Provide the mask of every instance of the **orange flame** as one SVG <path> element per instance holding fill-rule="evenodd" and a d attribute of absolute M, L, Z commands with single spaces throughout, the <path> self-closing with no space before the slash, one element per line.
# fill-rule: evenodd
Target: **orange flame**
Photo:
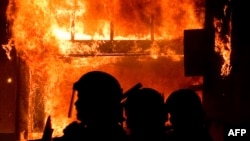
<path fill-rule="evenodd" d="M 223 26 L 223 22 L 227 22 L 222 20 L 223 19 L 214 18 L 215 36 L 215 46 L 214 50 L 220 55 L 221 55 L 222 59 L 223 59 L 223 63 L 221 67 L 221 76 L 223 76 L 224 77 L 229 75 L 231 71 L 232 68 L 230 60 L 231 56 L 231 28 L 232 30 L 231 23 L 231 13 L 229 13 L 229 15 L 225 15 L 227 14 L 226 11 L 228 7 L 229 9 L 228 5 L 225 5 L 223 11 L 224 9 L 224 17 L 229 16 L 229 20 L 227 24 L 228 24 L 229 31 L 227 33 L 223 33 L 223 28 L 226 28 L 224 27 Z"/>
<path fill-rule="evenodd" d="M 203 28 L 204 16 L 204 8 L 197 6 L 195 0 L 183 0 L 179 1 L 165 0 L 152 1 L 136 0 L 112 0 L 112 4 L 110 0 L 99 1 L 95 0 L 90 1 L 84 0 L 67 0 L 63 1 L 59 0 L 10 0 L 7 13 L 8 19 L 12 24 L 12 37 L 18 56 L 28 64 L 30 77 L 30 84 L 29 96 L 43 95 L 41 102 L 45 103 L 44 107 L 46 115 L 51 115 L 52 121 L 52 128 L 55 128 L 53 136 L 62 135 L 62 129 L 70 122 L 76 118 L 67 119 L 68 105 L 70 97 L 73 82 L 75 82 L 82 73 L 94 69 L 103 69 L 104 65 L 111 65 L 124 59 L 124 57 L 96 57 L 90 58 L 84 57 L 82 58 L 68 57 L 70 53 L 91 54 L 94 56 L 99 53 L 98 46 L 103 42 L 111 39 L 112 31 L 114 34 L 113 40 L 150 40 L 153 35 L 155 40 L 166 40 L 179 39 L 183 38 L 183 29 Z M 160 49 L 157 44 L 153 44 L 150 49 L 146 51 L 154 57 L 159 59 L 161 55 L 166 55 L 175 61 L 180 61 L 184 55 L 176 55 L 175 51 L 170 48 Z M 99 40 L 90 45 L 83 44 L 79 45 L 74 42 L 70 42 L 71 39 L 76 40 Z M 142 50 L 135 45 L 132 50 L 136 52 Z M 30 118 L 36 111 L 31 110 Z M 30 140 L 36 136 L 29 136 Z M 112 68 L 108 71 L 115 72 Z M 157 84 L 150 81 L 149 84 Z M 164 87 L 160 91 L 166 91 Z M 165 78 L 165 74 L 162 74 L 163 78 Z M 133 65 L 133 63 L 128 64 Z"/>

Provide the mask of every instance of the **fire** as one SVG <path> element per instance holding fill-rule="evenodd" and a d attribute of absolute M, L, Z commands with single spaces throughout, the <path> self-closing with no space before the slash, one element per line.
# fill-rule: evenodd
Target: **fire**
<path fill-rule="evenodd" d="M 94 69 L 99 69 L 111 72 L 119 75 L 126 70 L 120 69 L 120 73 L 114 66 L 121 61 L 120 65 L 127 65 L 124 60 L 133 62 L 128 64 L 137 66 L 132 57 L 128 59 L 122 56 L 112 56 L 98 57 L 100 54 L 100 45 L 111 40 L 166 40 L 168 41 L 180 39 L 182 41 L 184 29 L 203 28 L 204 16 L 204 11 L 203 2 L 196 0 L 184 0 L 178 1 L 166 0 L 150 1 L 140 0 L 108 0 L 100 1 L 94 0 L 90 1 L 84 0 L 67 0 L 63 1 L 59 0 L 10 0 L 7 13 L 8 19 L 11 24 L 12 36 L 11 40 L 13 42 L 18 55 L 28 65 L 29 93 L 29 101 L 32 102 L 36 101 L 37 97 L 40 98 L 37 105 L 44 109 L 45 113 L 43 119 L 50 115 L 52 119 L 52 125 L 54 129 L 54 136 L 61 135 L 63 127 L 76 118 L 68 119 L 67 116 L 72 85 L 84 72 Z M 183 55 L 177 54 L 174 49 L 168 46 L 161 48 L 154 42 L 151 47 L 144 52 L 135 44 L 132 48 L 130 53 L 147 53 L 156 59 L 163 59 L 164 57 L 178 62 L 182 59 Z M 164 74 L 160 74 L 161 70 L 152 70 L 156 67 L 150 65 L 150 61 L 155 62 L 147 58 L 138 57 L 138 61 L 148 61 L 148 67 L 158 75 L 162 75 L 162 78 L 168 78 Z M 34 125 L 30 122 L 29 133 L 28 139 L 37 138 L 31 134 L 35 133 Z M 138 77 L 138 81 L 144 81 L 154 86 L 164 92 L 168 91 L 145 78 L 145 80 L 140 80 Z M 28 116 L 31 120 L 37 112 L 34 108 L 30 107 L 30 113 Z M 93 41 L 91 44 L 79 43 L 80 40 L 89 40 Z M 79 58 L 71 55 L 73 54 L 83 55 Z M 180 44 L 175 44 L 175 48 L 181 48 Z M 10 46 L 3 46 L 10 51 Z M 93 58 L 87 57 L 85 55 L 95 56 Z M 164 85 L 166 80 L 162 80 Z M 123 81 L 124 86 L 127 81 Z M 179 71 L 170 71 L 172 73 Z M 148 74 L 143 72 L 145 76 Z M 127 74 L 134 74 L 130 72 Z"/>
<path fill-rule="evenodd" d="M 7 58 L 10 60 L 13 59 L 11 57 L 11 53 L 13 45 L 12 46 L 12 41 L 9 41 L 9 43 L 5 45 L 2 45 L 2 48 L 5 50 Z"/>
<path fill-rule="evenodd" d="M 232 68 L 230 60 L 231 56 L 231 28 L 232 30 L 231 23 L 231 10 L 229 6 L 225 4 L 224 9 L 224 17 L 222 18 L 214 18 L 215 36 L 215 46 L 214 50 L 222 57 L 223 63 L 221 67 L 221 76 L 223 76 L 224 77 L 229 75 L 231 71 L 231 67 Z"/>

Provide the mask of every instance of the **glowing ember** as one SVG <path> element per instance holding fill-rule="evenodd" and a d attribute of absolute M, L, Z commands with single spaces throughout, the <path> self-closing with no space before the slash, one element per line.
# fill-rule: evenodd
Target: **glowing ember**
<path fill-rule="evenodd" d="M 52 126 L 54 129 L 53 135 L 57 136 L 62 134 L 62 129 L 76 117 L 69 119 L 67 117 L 71 94 L 72 84 L 85 72 L 95 69 L 103 70 L 115 75 L 118 78 L 125 90 L 138 82 L 143 82 L 144 86 L 153 87 L 166 94 L 170 93 L 172 88 L 177 88 L 184 86 L 188 83 L 182 75 L 183 66 L 181 62 L 183 59 L 183 55 L 176 52 L 175 48 L 182 48 L 181 44 L 166 45 L 162 48 L 154 42 L 150 48 L 144 50 L 135 44 L 131 48 L 130 53 L 138 53 L 151 55 L 154 59 L 144 56 L 131 57 L 117 56 L 109 56 L 101 57 L 100 46 L 110 40 L 151 40 L 153 36 L 155 40 L 177 40 L 181 43 L 184 29 L 203 28 L 204 10 L 200 1 L 190 0 L 175 1 L 169 0 L 150 1 L 138 0 L 112 0 L 112 4 L 110 0 L 99 1 L 95 0 L 90 1 L 84 0 L 68 0 L 64 1 L 58 0 L 10 0 L 7 13 L 8 19 L 11 23 L 12 37 L 18 56 L 27 64 L 29 71 L 29 102 L 30 107 L 29 119 L 33 119 L 37 116 L 45 121 L 46 117 L 50 114 L 52 121 Z M 41 131 L 36 131 L 36 124 L 31 120 L 29 124 L 29 139 L 37 138 L 37 135 L 41 137 Z M 34 103 L 38 105 L 39 109 L 43 109 L 42 116 L 32 107 Z M 76 40 L 92 40 L 91 44 L 83 43 L 77 43 Z M 128 80 L 124 74 L 130 75 L 134 80 Z M 72 54 L 81 54 L 81 58 L 72 56 Z M 109 50 L 119 52 L 119 48 Z M 10 51 L 10 46 L 3 46 Z M 84 55 L 90 55 L 93 57 L 87 57 Z M 177 82 L 171 82 L 174 78 Z M 159 77 L 159 81 L 154 79 Z"/>
<path fill-rule="evenodd" d="M 8 78 L 7 81 L 7 83 L 12 83 L 12 78 Z"/>

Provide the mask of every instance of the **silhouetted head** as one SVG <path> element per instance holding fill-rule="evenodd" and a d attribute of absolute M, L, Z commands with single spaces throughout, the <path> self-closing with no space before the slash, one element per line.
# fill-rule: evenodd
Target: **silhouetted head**
<path fill-rule="evenodd" d="M 182 89 L 175 91 L 172 93 L 170 95 L 167 99 L 165 104 L 167 112 L 170 113 L 170 121 L 175 129 L 186 128 L 196 128 L 202 126 L 202 125 L 204 121 L 204 113 L 201 101 L 199 97 L 196 92 L 190 89 Z"/>
<path fill-rule="evenodd" d="M 131 130 L 148 130 L 148 128 L 152 128 L 152 130 L 158 130 L 154 128 L 159 128 L 164 127 L 165 120 L 164 107 L 164 100 L 160 93 L 157 91 L 151 88 L 143 88 L 132 94 L 127 97 L 125 104 L 125 109 L 127 120 L 126 119 L 127 125 Z"/>
<path fill-rule="evenodd" d="M 105 122 L 118 122 L 123 119 L 122 118 L 122 107 L 120 102 L 121 100 L 122 94 L 122 90 L 119 83 L 116 78 L 109 74 L 105 72 L 99 71 L 92 71 L 83 75 L 74 85 L 74 90 L 78 90 L 78 99 L 75 104 L 76 105 L 77 113 L 77 118 L 87 124 L 91 125 L 100 124 L 99 121 L 100 122 L 105 125 Z"/>

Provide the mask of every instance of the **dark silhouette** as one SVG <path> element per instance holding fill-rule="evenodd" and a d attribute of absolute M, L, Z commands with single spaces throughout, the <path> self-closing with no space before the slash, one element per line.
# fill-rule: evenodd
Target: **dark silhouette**
<path fill-rule="evenodd" d="M 130 140 L 137 141 L 149 141 L 147 140 L 161 141 L 165 140 L 164 126 L 166 119 L 166 117 L 164 113 L 164 100 L 160 93 L 155 90 L 151 88 L 143 88 L 128 96 L 126 100 L 124 105 L 125 107 L 125 113 L 127 118 L 126 121 L 129 132 Z"/>
<path fill-rule="evenodd" d="M 212 139 L 210 136 L 205 124 L 205 115 L 200 98 L 196 92 L 190 89 L 180 89 L 170 94 L 165 103 L 167 113 L 170 114 L 170 121 L 172 126 L 172 130 L 168 131 L 168 140 L 171 141 L 178 141 L 183 139 L 193 141 L 211 141 Z"/>
<path fill-rule="evenodd" d="M 121 102 L 122 96 L 122 90 L 118 81 L 111 75 L 105 72 L 99 71 L 92 71 L 85 74 L 74 84 L 73 89 L 78 92 L 78 99 L 75 103 L 76 108 L 77 112 L 77 117 L 80 122 L 74 122 L 67 126 L 64 130 L 64 136 L 52 139 L 55 141 L 86 141 L 90 140 L 92 141 L 102 139 L 100 140 L 115 141 L 127 141 L 127 137 L 126 133 L 120 123 L 123 121 L 123 114 Z"/>

